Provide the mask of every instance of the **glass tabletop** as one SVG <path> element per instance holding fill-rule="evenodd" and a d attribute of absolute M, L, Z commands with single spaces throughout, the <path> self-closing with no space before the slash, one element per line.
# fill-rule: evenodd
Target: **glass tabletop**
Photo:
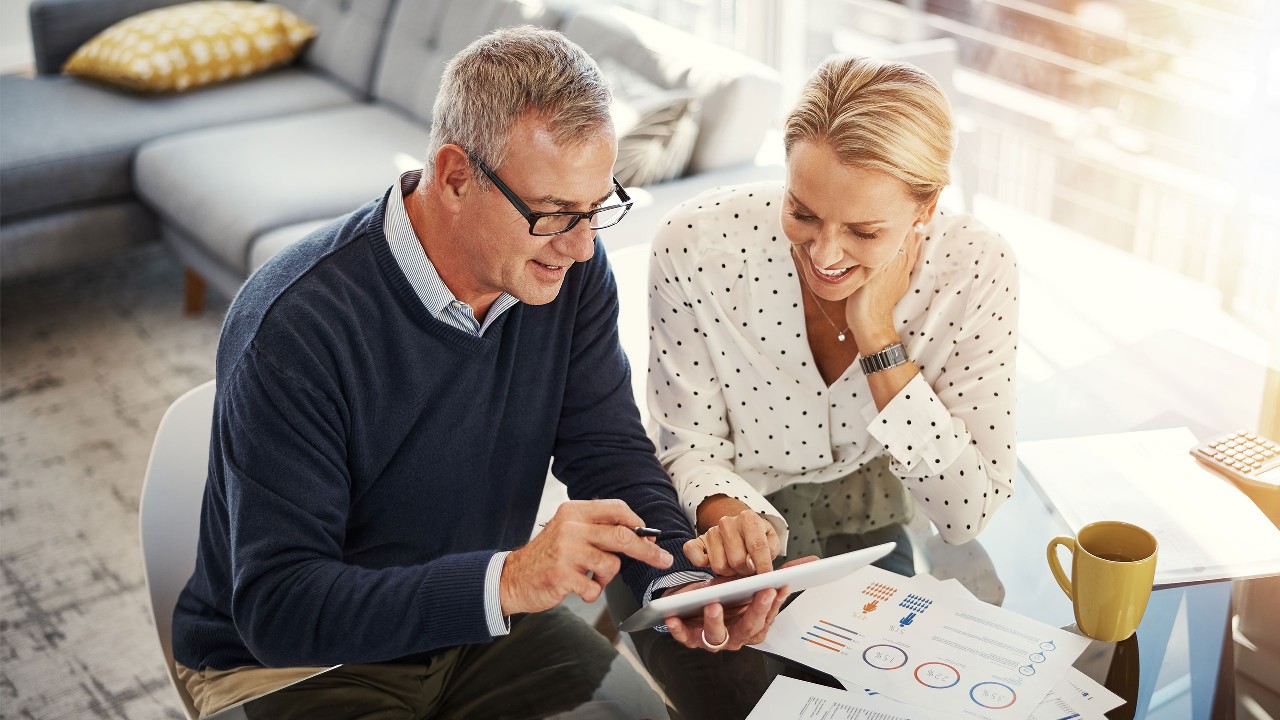
<path fill-rule="evenodd" d="M 1121 345 L 1085 364 L 1055 374 L 1040 382 L 1019 385 L 1019 441 L 1024 441 L 1186 426 L 1202 441 L 1227 431 L 1255 426 L 1260 416 L 1266 368 L 1180 332 L 1167 330 Z M 1095 643 L 1076 665 L 1128 701 L 1108 716 L 1116 718 L 1217 718 L 1214 701 L 1233 703 L 1233 656 L 1230 629 L 1232 584 L 1225 581 L 1154 590 L 1137 634 L 1123 643 Z M 1047 506 L 1020 467 L 1014 496 L 997 512 L 981 535 L 967 546 L 946 547 L 936 538 L 924 539 L 924 570 L 940 577 L 956 577 L 980 598 L 1053 626 L 1075 628 L 1071 605 L 1048 570 L 1044 549 L 1051 538 L 1072 532 Z"/>
<path fill-rule="evenodd" d="M 1127 701 L 1107 716 L 1111 718 L 1209 718 L 1220 683 L 1229 683 L 1232 670 L 1228 631 L 1230 614 L 1231 582 L 1216 582 L 1154 591 L 1137 633 L 1119 644 L 1095 641 L 1076 663 L 1076 667 Z M 916 572 L 927 572 L 940 579 L 955 578 L 980 599 L 1055 627 L 1076 631 L 1071 602 L 1054 581 L 1046 562 L 1045 547 L 1054 536 L 1072 534 L 1051 512 L 1038 494 L 1028 488 L 1026 477 L 1019 477 L 1016 484 L 1023 489 L 998 511 L 980 537 L 962 546 L 945 545 L 936 534 L 918 541 Z"/>

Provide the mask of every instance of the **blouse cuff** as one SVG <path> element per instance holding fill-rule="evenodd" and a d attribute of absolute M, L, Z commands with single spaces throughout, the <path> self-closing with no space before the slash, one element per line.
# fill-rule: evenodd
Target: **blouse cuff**
<path fill-rule="evenodd" d="M 944 471 L 962 454 L 968 442 L 967 433 L 957 425 L 950 412 L 921 374 L 917 373 L 899 393 L 878 413 L 872 402 L 864 408 L 863 415 L 869 434 L 882 445 L 904 475 L 933 475 Z"/>
<path fill-rule="evenodd" d="M 785 554 L 789 527 L 778 510 L 767 500 L 763 494 L 736 474 L 729 472 L 712 473 L 704 472 L 692 479 L 686 480 L 682 478 L 684 489 L 680 494 L 684 511 L 695 531 L 697 527 L 697 509 L 704 500 L 715 495 L 724 495 L 738 499 L 755 512 L 759 514 L 772 525 L 779 538 L 781 547 L 780 554 Z M 673 479 L 678 474 L 672 471 Z"/>

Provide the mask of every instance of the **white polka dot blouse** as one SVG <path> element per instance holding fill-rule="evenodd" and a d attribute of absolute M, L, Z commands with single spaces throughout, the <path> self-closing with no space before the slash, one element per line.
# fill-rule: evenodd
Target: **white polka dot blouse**
<path fill-rule="evenodd" d="M 880 454 L 889 454 L 891 469 L 948 542 L 959 543 L 973 538 L 1011 493 L 1015 464 L 1014 371 L 1018 316 L 1018 280 L 1015 258 L 1005 240 L 967 214 L 937 213 L 926 229 L 920 258 L 894 316 L 902 342 L 921 372 L 879 412 L 857 361 L 828 388 L 816 368 L 806 335 L 800 285 L 779 220 L 783 189 L 779 183 L 760 183 L 710 190 L 671 211 L 656 234 L 650 265 L 650 352 L 647 399 L 660 460 L 672 478 L 691 523 L 702 500 L 718 493 L 738 498 L 772 522 L 786 547 L 786 522 L 764 496 L 795 483 L 823 483 L 844 478 Z"/>

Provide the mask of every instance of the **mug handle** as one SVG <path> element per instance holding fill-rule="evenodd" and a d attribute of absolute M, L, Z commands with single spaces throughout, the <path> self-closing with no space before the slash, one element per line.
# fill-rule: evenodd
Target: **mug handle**
<path fill-rule="evenodd" d="M 1057 582 L 1065 594 L 1074 602 L 1071 583 L 1068 577 L 1061 566 L 1056 549 L 1059 545 L 1068 547 L 1073 556 L 1076 549 L 1076 543 L 1074 538 L 1059 535 L 1050 541 L 1046 549 L 1048 563 Z"/>

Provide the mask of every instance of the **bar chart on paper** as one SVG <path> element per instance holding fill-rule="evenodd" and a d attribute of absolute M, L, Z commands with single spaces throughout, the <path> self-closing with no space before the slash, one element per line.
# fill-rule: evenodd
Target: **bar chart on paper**
<path fill-rule="evenodd" d="M 867 688 L 903 702 L 976 718 L 1027 717 L 1052 691 L 1088 643 L 1085 639 L 977 601 L 956 583 L 939 581 L 927 575 L 905 578 L 868 566 L 841 581 L 807 591 L 779 615 L 769 636 L 759 647 L 814 667 L 857 687 Z"/>

